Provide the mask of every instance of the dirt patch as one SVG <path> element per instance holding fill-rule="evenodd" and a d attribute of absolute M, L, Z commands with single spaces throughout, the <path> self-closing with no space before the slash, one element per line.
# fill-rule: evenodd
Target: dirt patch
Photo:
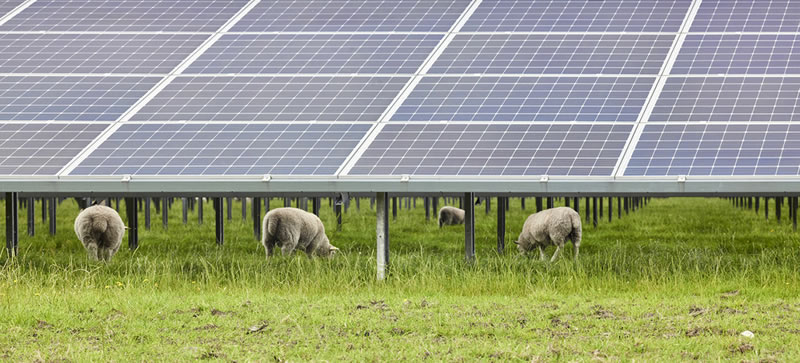
<path fill-rule="evenodd" d="M 119 318 L 124 317 L 125 314 L 122 312 L 116 309 L 111 309 L 106 318 L 108 320 L 114 320 Z"/>
<path fill-rule="evenodd" d="M 219 359 L 224 357 L 224 355 L 220 353 L 211 350 L 205 352 L 201 354 L 198 358 L 202 360 L 209 359 Z"/>
<path fill-rule="evenodd" d="M 594 311 L 593 314 L 596 318 L 601 319 L 616 319 L 616 315 L 612 312 L 599 305 L 596 305 L 592 307 Z"/>
<path fill-rule="evenodd" d="M 570 327 L 571 327 L 569 323 L 565 321 L 563 321 L 558 317 L 552 317 L 550 321 L 551 326 L 556 327 L 562 327 L 566 329 L 570 329 Z"/>
<path fill-rule="evenodd" d="M 691 317 L 695 317 L 703 315 L 708 312 L 708 309 L 700 307 L 694 306 L 693 306 L 689 308 L 689 314 Z"/>
<path fill-rule="evenodd" d="M 226 312 L 227 311 L 223 311 L 216 309 L 212 309 L 211 311 L 211 315 L 214 316 L 219 316 L 234 315 L 235 313 L 230 311 Z"/>
<path fill-rule="evenodd" d="M 43 320 L 37 320 L 36 327 L 38 329 L 48 329 L 53 327 L 53 325 Z"/>
<path fill-rule="evenodd" d="M 203 309 L 198 307 L 193 307 L 193 308 L 186 310 L 182 310 L 178 309 L 174 311 L 173 310 L 173 314 L 186 314 L 190 313 L 194 316 L 192 317 L 197 317 L 202 313 Z"/>
<path fill-rule="evenodd" d="M 719 313 L 730 314 L 730 315 L 745 314 L 747 313 L 747 311 L 741 310 L 736 309 L 728 307 L 723 307 L 718 310 Z"/>
<path fill-rule="evenodd" d="M 733 345 L 729 347 L 729 351 L 732 353 L 736 353 L 743 354 L 750 351 L 754 350 L 755 348 L 752 344 L 748 343 L 745 342 L 738 345 Z"/>
<path fill-rule="evenodd" d="M 703 334 L 707 334 L 721 336 L 736 336 L 737 332 L 734 330 L 724 330 L 719 328 L 699 327 L 695 327 L 687 330 L 685 335 L 689 337 L 695 337 Z"/>
<path fill-rule="evenodd" d="M 382 311 L 387 309 L 388 305 L 383 301 L 385 300 L 373 300 L 366 304 L 360 304 L 356 305 L 355 309 L 358 310 L 369 309 L 373 309 Z"/>

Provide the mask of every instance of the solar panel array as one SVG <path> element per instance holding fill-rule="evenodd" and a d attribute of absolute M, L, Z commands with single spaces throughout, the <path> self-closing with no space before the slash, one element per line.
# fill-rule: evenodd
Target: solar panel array
<path fill-rule="evenodd" d="M 480 177 L 529 176 L 602 177 L 623 176 L 800 176 L 800 140 L 798 100 L 800 96 L 800 11 L 788 1 L 700 0 L 448 0 L 276 0 L 171 0 L 22 0 L 0 2 L 0 175 L 143 175 L 176 176 L 207 175 L 383 176 Z"/>

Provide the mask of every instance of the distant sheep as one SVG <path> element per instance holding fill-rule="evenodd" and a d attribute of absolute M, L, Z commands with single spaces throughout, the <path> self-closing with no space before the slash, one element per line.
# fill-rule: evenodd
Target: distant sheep
<path fill-rule="evenodd" d="M 577 260 L 582 233 L 581 219 L 578 213 L 572 209 L 567 207 L 559 207 L 542 211 L 531 215 L 527 218 L 517 241 L 515 242 L 519 251 L 524 254 L 538 247 L 541 260 L 545 260 L 544 248 L 550 245 L 555 245 L 556 249 L 550 261 L 555 261 L 568 238 L 572 241 L 574 248 L 574 255 Z"/>
<path fill-rule="evenodd" d="M 114 209 L 101 205 L 94 205 L 82 210 L 76 218 L 74 226 L 75 233 L 86 249 L 90 260 L 101 260 L 109 262 L 111 257 L 119 250 L 125 229 L 124 223 L 118 214 Z"/>
<path fill-rule="evenodd" d="M 277 208 L 268 212 L 263 219 L 262 228 L 262 241 L 268 259 L 277 245 L 281 248 L 283 255 L 289 255 L 297 249 L 304 251 L 309 257 L 315 255 L 324 257 L 333 256 L 339 249 L 331 245 L 326 235 L 323 223 L 317 216 L 304 210 L 295 208 Z"/>
<path fill-rule="evenodd" d="M 444 206 L 439 210 L 438 217 L 439 225 L 440 229 L 443 225 L 449 225 L 464 224 L 465 216 L 465 210 L 450 206 Z"/>

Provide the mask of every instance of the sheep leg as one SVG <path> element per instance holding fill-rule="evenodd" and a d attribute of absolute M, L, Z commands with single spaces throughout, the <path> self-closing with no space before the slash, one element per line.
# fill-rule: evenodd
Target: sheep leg
<path fill-rule="evenodd" d="M 541 261 L 545 261 L 546 257 L 545 255 L 543 246 L 539 245 L 538 248 L 540 255 L 540 259 Z"/>
<path fill-rule="evenodd" d="M 579 244 L 574 244 L 573 242 L 574 250 L 574 259 L 577 261 L 579 253 Z"/>
<path fill-rule="evenodd" d="M 284 243 L 281 249 L 283 256 L 287 256 L 291 255 L 294 250 L 295 246 L 293 244 L 289 243 Z"/>
<path fill-rule="evenodd" d="M 275 242 L 272 240 L 267 240 L 264 245 L 265 249 L 266 257 L 268 260 L 269 258 L 273 253 L 275 245 Z"/>
<path fill-rule="evenodd" d="M 560 245 L 556 245 L 556 249 L 551 259 L 550 260 L 551 263 L 555 261 L 557 258 L 561 249 L 561 247 Z"/>
<path fill-rule="evenodd" d="M 97 244 L 93 243 L 88 243 L 86 246 L 87 251 L 88 255 L 88 258 L 93 261 L 98 261 L 100 256 L 98 254 L 98 248 Z"/>

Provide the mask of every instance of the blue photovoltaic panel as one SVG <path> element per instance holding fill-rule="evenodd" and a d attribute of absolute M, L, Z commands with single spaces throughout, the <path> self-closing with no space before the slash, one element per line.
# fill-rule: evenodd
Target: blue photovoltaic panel
<path fill-rule="evenodd" d="M 276 123 L 262 124 L 129 124 L 124 124 L 72 171 L 71 175 L 259 175 L 267 174 L 290 175 L 333 175 L 370 128 L 370 124 L 280 124 Z"/>
<path fill-rule="evenodd" d="M 504 74 L 658 74 L 675 37 L 675 35 L 642 34 L 483 34 L 459 34 L 454 38 L 429 71 L 428 74 L 447 73 L 472 74 L 477 73 Z"/>
<path fill-rule="evenodd" d="M 114 121 L 135 103 L 159 81 L 160 77 L 82 76 L 0 76 L 0 121 L 39 121 Z"/>
<path fill-rule="evenodd" d="M 222 37 L 184 72 L 185 73 L 360 73 L 414 73 L 441 39 L 443 35 L 419 34 L 230 34 Z"/>
<path fill-rule="evenodd" d="M 679 175 L 706 176 L 800 176 L 800 125 L 772 124 L 647 124 L 644 129 L 625 172 L 626 176 L 656 176 Z"/>
<path fill-rule="evenodd" d="M 24 0 L 4 0 L 0 1 L 0 17 L 4 16 L 12 11 L 18 6 L 24 2 Z"/>
<path fill-rule="evenodd" d="M 800 7 L 796 1 L 792 0 L 703 0 L 691 27 L 690 32 L 800 32 Z"/>
<path fill-rule="evenodd" d="M 335 31 L 345 32 L 366 31 L 374 32 L 381 31 L 412 32 L 447 32 L 471 2 L 464 0 L 438 1 L 424 0 L 406 0 L 386 1 L 364 0 L 276 0 L 260 2 L 232 28 L 233 32 L 306 32 Z"/>
<path fill-rule="evenodd" d="M 720 121 L 724 122 L 747 121 L 800 121 L 800 111 L 797 107 L 800 100 L 800 77 L 720 77 L 670 77 L 667 81 L 648 121 Z"/>
<path fill-rule="evenodd" d="M 590 0 L 484 0 L 460 31 L 517 32 L 650 32 L 678 32 L 692 0 L 650 0 L 646 1 L 632 0 L 608 0 L 604 1 Z"/>
<path fill-rule="evenodd" d="M 671 74 L 800 74 L 800 35 L 796 34 L 689 34 L 682 46 L 678 57 L 671 70 Z"/>
<path fill-rule="evenodd" d="M 393 116 L 391 121 L 535 121 L 540 122 L 563 121 L 615 121 L 632 122 L 636 121 L 655 79 L 651 77 L 482 77 L 478 76 L 448 77 L 427 76 L 423 78 Z"/>
<path fill-rule="evenodd" d="M 109 124 L 93 123 L 33 123 L 29 124 L 11 123 L 0 123 L 0 175 L 54 175 L 65 166 L 106 128 Z"/>
<path fill-rule="evenodd" d="M 140 35 L 120 34 L 0 34 L 0 73 L 168 73 L 205 40 L 209 35 L 157 34 Z"/>
<path fill-rule="evenodd" d="M 376 121 L 408 81 L 408 77 L 387 77 L 375 76 L 369 77 L 261 76 L 199 76 L 195 77 L 178 77 L 133 116 L 133 121 L 180 121 L 184 120 L 205 121 Z"/>
<path fill-rule="evenodd" d="M 384 127 L 350 171 L 348 175 L 418 175 L 441 176 L 451 175 L 470 176 L 528 176 L 545 175 L 594 176 L 610 176 L 632 129 L 632 124 L 463 124 L 452 123 L 448 124 L 388 124 Z"/>
<path fill-rule="evenodd" d="M 0 27 L 0 31 L 145 31 L 168 32 L 183 31 L 212 32 L 217 30 L 247 4 L 248 0 L 67 0 L 38 0 Z"/>

